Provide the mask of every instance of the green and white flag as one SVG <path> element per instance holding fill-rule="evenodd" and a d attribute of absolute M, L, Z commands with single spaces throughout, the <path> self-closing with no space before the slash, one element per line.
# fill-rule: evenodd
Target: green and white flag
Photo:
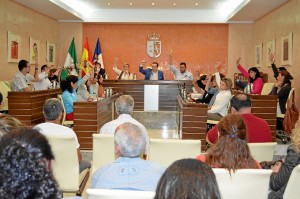
<path fill-rule="evenodd" d="M 77 62 L 76 50 L 74 38 L 73 38 L 70 46 L 68 52 L 64 65 L 64 68 L 62 70 L 60 79 L 67 79 L 65 78 L 69 75 L 76 75 L 77 77 L 78 73 Z"/>

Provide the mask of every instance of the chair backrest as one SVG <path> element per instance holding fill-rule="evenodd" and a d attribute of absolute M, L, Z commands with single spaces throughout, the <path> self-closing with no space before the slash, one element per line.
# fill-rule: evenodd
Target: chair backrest
<path fill-rule="evenodd" d="M 61 101 L 63 109 L 62 126 L 63 125 L 68 125 L 73 123 L 73 121 L 67 121 L 66 118 L 66 111 L 63 99 L 61 94 L 56 95 L 58 96 L 58 97 Z"/>
<path fill-rule="evenodd" d="M 0 92 L 2 93 L 3 99 L 2 103 L 0 107 L 0 111 L 7 111 L 8 109 L 8 100 L 7 95 L 8 97 L 8 92 L 11 91 L 11 86 L 9 82 L 5 81 L 0 81 Z"/>
<path fill-rule="evenodd" d="M 217 181 L 220 191 L 222 199 L 264 199 L 268 198 L 270 176 L 272 172 L 271 170 L 257 169 L 240 169 L 230 175 L 229 171 L 224 169 L 214 169 L 213 170 L 216 176 Z"/>
<path fill-rule="evenodd" d="M 201 153 L 201 140 L 195 140 L 163 139 L 150 139 L 150 149 L 148 159 L 161 165 L 167 167 L 173 163 L 175 161 L 184 158 L 194 158 Z"/>
<path fill-rule="evenodd" d="M 274 83 L 264 83 L 261 93 L 261 95 L 267 95 L 271 92 L 274 85 Z"/>
<path fill-rule="evenodd" d="M 92 170 L 92 174 L 100 167 L 106 164 L 111 163 L 115 160 L 114 143 L 114 135 L 110 134 L 93 134 L 93 157 Z"/>
<path fill-rule="evenodd" d="M 277 145 L 277 142 L 267 142 L 265 143 L 248 143 L 248 145 L 250 149 L 251 153 L 255 160 L 259 161 L 257 162 L 268 161 L 272 161 L 273 159 L 274 154 L 276 145 Z"/>
<path fill-rule="evenodd" d="M 153 191 L 144 191 L 126 190 L 107 189 L 87 189 L 87 199 L 121 199 L 119 198 L 126 199 L 153 199 L 155 195 L 155 192 Z"/>
<path fill-rule="evenodd" d="M 286 102 L 290 101 L 290 105 L 292 102 L 291 99 L 292 101 L 292 96 L 296 94 L 294 94 L 295 92 L 295 88 L 291 88 L 291 89 L 288 96 L 288 101 Z M 286 109 L 287 107 L 287 102 L 286 104 Z"/>
<path fill-rule="evenodd" d="M 295 167 L 292 172 L 286 187 L 283 197 L 283 199 L 299 199 L 300 193 L 299 185 L 300 183 L 300 165 L 299 165 Z"/>
<path fill-rule="evenodd" d="M 63 192 L 74 192 L 78 190 L 80 185 L 79 172 L 79 163 L 78 159 L 76 143 L 75 139 L 71 136 L 61 135 L 45 135 L 50 143 L 55 158 L 53 162 L 53 172 L 56 179 L 59 185 Z"/>

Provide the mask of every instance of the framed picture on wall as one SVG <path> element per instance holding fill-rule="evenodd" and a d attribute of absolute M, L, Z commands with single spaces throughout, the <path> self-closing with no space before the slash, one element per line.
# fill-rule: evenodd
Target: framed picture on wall
<path fill-rule="evenodd" d="M 255 46 L 255 64 L 257 67 L 261 67 L 262 65 L 262 51 L 263 43 L 259 43 L 259 44 Z"/>
<path fill-rule="evenodd" d="M 292 49 L 293 38 L 293 34 L 292 32 L 282 37 L 282 65 L 292 65 L 292 52 L 293 54 Z"/>
<path fill-rule="evenodd" d="M 272 63 L 270 61 L 270 56 L 275 53 L 275 48 L 276 50 L 275 45 L 275 39 L 271 39 L 273 40 L 267 42 L 266 47 L 266 55 L 267 61 L 266 59 L 267 66 L 271 66 Z"/>
<path fill-rule="evenodd" d="M 12 32 L 8 31 L 8 62 L 11 62 L 18 63 L 20 59 L 21 53 L 21 36 L 17 34 L 13 33 Z"/>
<path fill-rule="evenodd" d="M 29 52 L 30 58 L 30 64 L 35 64 L 36 60 L 37 59 L 39 63 L 40 59 L 40 41 L 31 37 L 30 36 L 29 46 L 30 54 Z"/>
<path fill-rule="evenodd" d="M 52 43 L 48 42 L 47 43 L 47 51 L 46 49 L 47 57 L 47 61 L 49 65 L 54 65 L 55 61 L 55 57 L 56 45 Z"/>

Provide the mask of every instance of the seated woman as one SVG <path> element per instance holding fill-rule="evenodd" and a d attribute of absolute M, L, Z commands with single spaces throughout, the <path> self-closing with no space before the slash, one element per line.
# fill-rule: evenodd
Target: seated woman
<path fill-rule="evenodd" d="M 91 77 L 89 76 L 91 75 L 87 74 L 82 78 L 82 82 L 79 87 L 78 85 L 77 92 L 77 100 L 80 101 L 93 101 L 93 96 L 89 93 L 88 89 L 90 86 L 92 82 L 91 81 L 89 78 Z M 92 70 L 91 72 L 93 72 Z"/>
<path fill-rule="evenodd" d="M 284 162 L 283 163 L 279 162 L 278 162 L 273 166 L 271 168 L 273 172 L 271 175 L 270 180 L 270 185 L 271 191 L 268 198 L 271 199 L 279 199 L 283 198 L 283 195 L 287 184 L 291 174 L 293 170 L 296 166 L 300 164 L 300 119 L 298 119 L 294 129 L 293 129 L 291 138 L 292 144 L 288 147 L 287 151 L 287 155 Z"/>
<path fill-rule="evenodd" d="M 260 77 L 260 73 L 258 69 L 255 67 L 251 67 L 248 71 L 248 72 L 239 64 L 240 58 L 239 58 L 236 63 L 237 64 L 237 68 L 243 75 L 244 76 L 248 79 L 248 84 L 252 85 L 251 86 L 251 94 L 261 94 L 262 89 L 264 84 L 262 78 Z M 243 88 L 245 85 L 242 84 L 239 79 L 236 79 L 236 82 L 238 86 Z"/>
<path fill-rule="evenodd" d="M 232 86 L 232 82 L 230 78 L 222 78 L 221 81 L 219 91 L 217 94 L 213 105 L 208 107 L 208 112 L 207 119 L 212 120 L 220 120 L 223 116 L 227 115 L 227 111 L 228 105 L 230 101 L 232 92 L 231 91 Z"/>
<path fill-rule="evenodd" d="M 19 121 L 19 120 L 12 116 L 7 114 L 0 114 L 0 139 L 1 141 L 1 137 L 13 130 L 15 130 L 21 127 L 25 127 L 26 126 Z"/>
<path fill-rule="evenodd" d="M 214 168 L 225 168 L 230 172 L 234 172 L 238 169 L 260 169 L 261 167 L 259 163 L 251 156 L 250 150 L 248 146 L 246 141 L 247 133 L 246 125 L 243 119 L 240 115 L 231 114 L 222 118 L 218 124 L 219 139 L 216 144 L 209 149 L 206 154 L 201 154 L 195 158 L 205 163 Z"/>
<path fill-rule="evenodd" d="M 169 166 L 161 177 L 157 186 L 156 193 L 154 199 L 209 199 L 207 198 L 216 199 L 221 199 L 221 195 L 218 186 L 215 175 L 211 168 L 207 165 L 197 160 L 193 159 L 184 159 L 175 161 L 171 166 Z"/>

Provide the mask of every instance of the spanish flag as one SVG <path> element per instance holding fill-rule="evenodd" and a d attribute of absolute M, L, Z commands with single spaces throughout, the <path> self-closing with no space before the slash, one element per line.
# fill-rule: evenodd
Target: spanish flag
<path fill-rule="evenodd" d="M 87 36 L 86 39 L 82 55 L 81 60 L 81 62 L 80 67 L 85 74 L 89 73 L 89 71 L 93 69 L 92 58 L 91 53 L 89 47 L 88 40 Z M 83 73 L 82 75 L 84 75 Z"/>

